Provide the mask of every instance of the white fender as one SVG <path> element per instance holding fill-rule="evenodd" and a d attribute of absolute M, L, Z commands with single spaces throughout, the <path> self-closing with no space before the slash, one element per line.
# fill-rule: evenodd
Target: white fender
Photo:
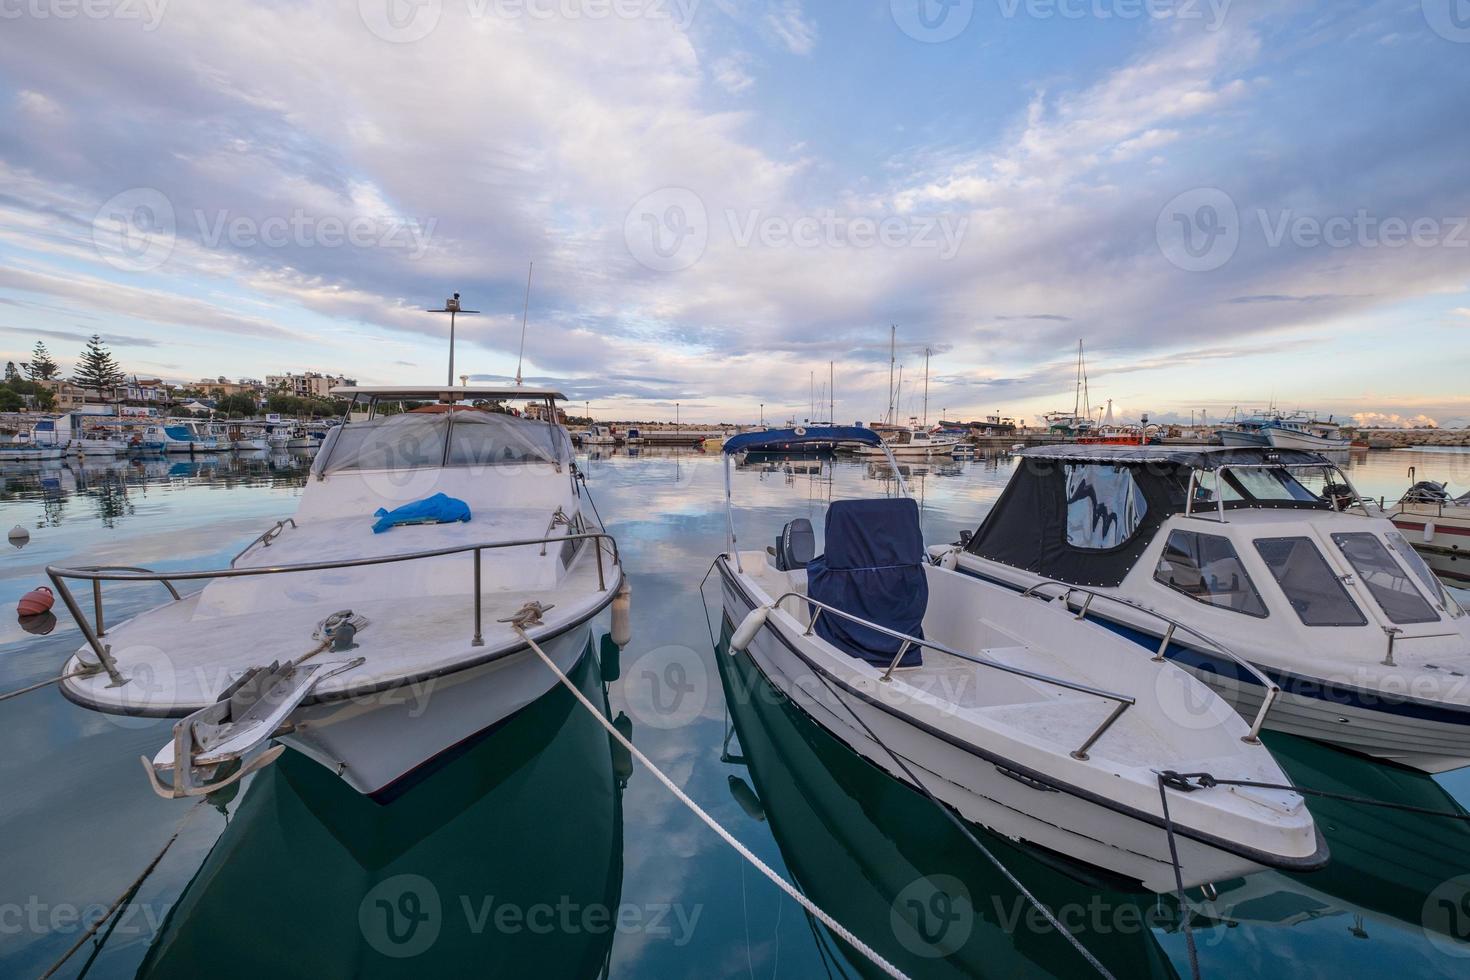
<path fill-rule="evenodd" d="M 614 644 L 621 648 L 627 646 L 631 640 L 631 587 L 625 577 L 611 603 L 611 626 L 610 635 Z"/>
<path fill-rule="evenodd" d="M 764 626 L 770 611 L 769 607 L 763 606 L 758 606 L 749 613 L 735 630 L 730 640 L 729 651 L 732 655 L 746 650 L 753 640 L 757 632 Z"/>

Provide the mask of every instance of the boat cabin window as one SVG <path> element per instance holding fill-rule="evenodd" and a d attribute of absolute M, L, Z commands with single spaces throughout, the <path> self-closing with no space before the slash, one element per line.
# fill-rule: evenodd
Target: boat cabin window
<path fill-rule="evenodd" d="M 1217 493 L 1221 495 L 1226 506 L 1291 506 L 1295 505 L 1324 506 L 1324 499 L 1310 489 L 1285 468 L 1241 468 L 1229 467 L 1218 471 L 1200 471 L 1195 486 L 1195 508 L 1215 502 Z"/>
<path fill-rule="evenodd" d="M 452 421 L 449 406 L 431 404 L 395 414 L 379 414 L 369 420 L 352 421 L 336 427 L 318 457 L 317 472 L 322 475 L 344 470 L 394 470 L 442 466 L 481 466 L 546 462 L 561 463 L 571 456 L 562 427 L 519 416 L 467 406 L 453 406 Z"/>
<path fill-rule="evenodd" d="M 1255 547 L 1300 619 L 1306 626 L 1361 626 L 1368 622 L 1312 540 L 1303 536 L 1255 539 Z"/>
<path fill-rule="evenodd" d="M 1228 537 L 1178 530 L 1170 533 L 1154 574 L 1155 581 L 1206 604 L 1264 619 L 1269 613 Z"/>
<path fill-rule="evenodd" d="M 1431 597 L 1439 603 L 1452 619 L 1464 615 L 1464 611 L 1404 536 L 1398 530 L 1385 534 L 1389 547 L 1419 580 L 1420 584 Z"/>
<path fill-rule="evenodd" d="M 1331 538 L 1347 558 L 1388 618 L 1395 624 L 1437 622 L 1440 617 L 1417 590 L 1403 568 L 1392 557 L 1381 541 L 1371 532 L 1334 533 Z"/>
<path fill-rule="evenodd" d="M 1134 535 L 1147 513 L 1147 502 L 1130 469 L 1103 464 L 1066 464 L 1065 469 L 1065 486 L 1067 506 L 1067 541 L 1073 548 L 1096 550 L 1115 549 Z"/>

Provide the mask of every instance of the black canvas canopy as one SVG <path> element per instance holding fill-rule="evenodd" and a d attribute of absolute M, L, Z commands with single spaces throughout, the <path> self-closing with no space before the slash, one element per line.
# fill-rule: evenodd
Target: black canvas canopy
<path fill-rule="evenodd" d="M 965 549 L 970 553 L 1063 582 L 1096 588 L 1120 585 L 1167 517 L 1185 511 L 1191 471 L 1214 471 L 1227 466 L 1331 466 L 1322 456 L 1305 451 L 1195 446 L 1148 446 L 1062 445 L 1025 450 L 1007 487 Z M 1328 503 L 1304 491 L 1308 499 L 1287 502 L 1288 506 L 1329 507 Z M 1246 499 L 1232 506 L 1276 506 Z"/>

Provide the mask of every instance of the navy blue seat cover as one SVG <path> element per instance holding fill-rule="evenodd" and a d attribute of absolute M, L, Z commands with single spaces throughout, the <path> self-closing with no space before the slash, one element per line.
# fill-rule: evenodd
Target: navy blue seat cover
<path fill-rule="evenodd" d="M 910 498 L 834 501 L 826 513 L 825 552 L 808 563 L 808 596 L 866 620 L 923 639 L 922 623 L 929 596 L 924 568 L 924 549 L 916 502 Z M 889 665 L 903 641 L 828 613 L 819 618 L 816 633 L 835 646 L 872 664 Z M 918 666 L 923 662 L 920 648 L 913 647 L 898 666 Z"/>

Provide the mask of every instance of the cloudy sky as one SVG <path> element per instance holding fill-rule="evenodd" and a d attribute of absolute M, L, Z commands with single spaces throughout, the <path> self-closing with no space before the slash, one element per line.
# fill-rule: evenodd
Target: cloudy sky
<path fill-rule="evenodd" d="M 1275 404 L 1340 415 L 1470 422 L 1470 0 L 603 0 L 238 0 L 225 8 L 202 0 L 0 0 L 0 356 L 18 360 L 41 338 L 68 368 L 87 334 L 102 333 L 128 372 L 177 380 L 321 369 L 376 383 L 439 381 L 446 373 L 447 319 L 423 312 L 457 289 L 482 316 L 461 319 L 456 374 L 514 375 L 528 263 L 534 262 L 524 376 L 557 383 L 605 417 L 720 419 L 808 416 L 810 378 L 834 373 L 838 419 L 875 419 L 887 408 L 889 324 L 898 326 L 902 414 L 919 413 L 925 347 L 931 348 L 930 418 L 1071 409 L 1077 340 L 1085 341 L 1093 403 L 1163 419 Z"/>

